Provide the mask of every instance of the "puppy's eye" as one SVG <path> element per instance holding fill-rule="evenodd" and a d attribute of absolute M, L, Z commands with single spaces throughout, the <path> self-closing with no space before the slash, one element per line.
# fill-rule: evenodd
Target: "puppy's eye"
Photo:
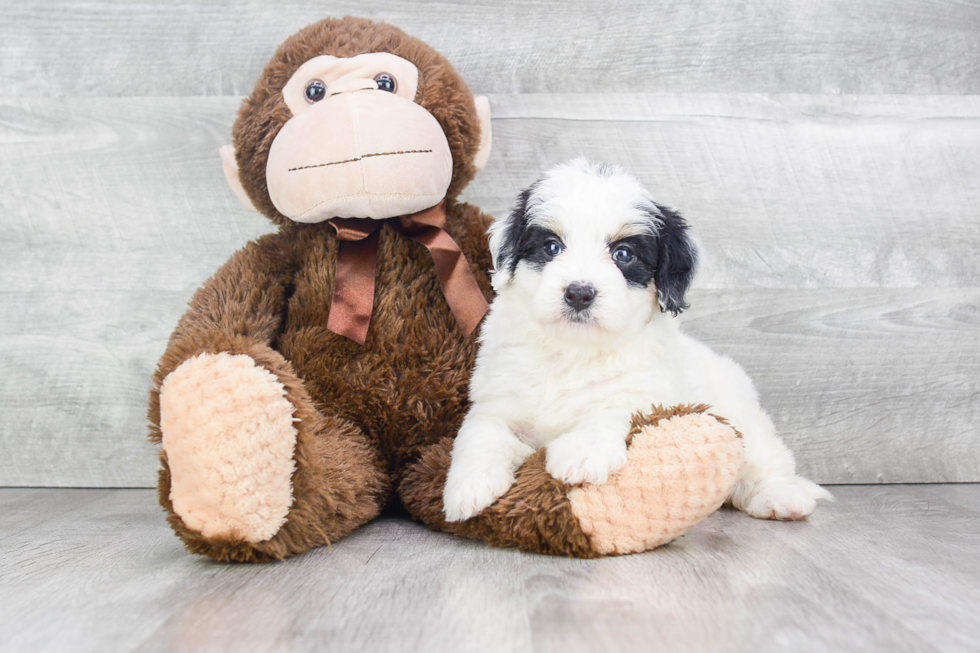
<path fill-rule="evenodd" d="M 612 259 L 617 263 L 626 265 L 632 262 L 635 258 L 635 255 L 629 247 L 621 246 L 615 249 L 612 253 Z"/>
<path fill-rule="evenodd" d="M 379 90 L 393 93 L 396 91 L 397 85 L 395 78 L 387 73 L 381 73 L 374 77 L 374 80 L 377 84 Z"/>
<path fill-rule="evenodd" d="M 545 252 L 548 256 L 553 258 L 559 255 L 563 251 L 563 247 L 559 241 L 553 239 L 548 241 L 544 244 L 543 248 Z"/>
<path fill-rule="evenodd" d="M 318 102 L 326 97 L 327 87 L 325 83 L 319 80 L 311 80 L 307 85 L 305 91 L 305 96 L 308 102 L 313 103 Z"/>

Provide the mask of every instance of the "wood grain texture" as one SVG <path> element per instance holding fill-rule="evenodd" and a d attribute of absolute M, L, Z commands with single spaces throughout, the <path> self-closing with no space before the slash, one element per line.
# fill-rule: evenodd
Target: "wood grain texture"
<path fill-rule="evenodd" d="M 117 0 L 31 3 L 5 0 L 0 4 L 0 95 L 11 97 L 238 95 L 248 92 L 268 58 L 282 40 L 305 25 L 325 17 L 355 14 L 390 22 L 427 41 L 451 60 L 476 92 L 620 92 L 634 90 L 680 92 L 929 93 L 980 93 L 980 7 L 975 0 L 907 0 L 897 4 L 888 0 L 759 0 L 749 3 L 715 0 L 693 3 L 682 0 L 617 0 L 601 3 L 584 0 L 423 1 L 419 2 L 339 0 L 330 3 L 241 1 L 133 3 Z"/>
<path fill-rule="evenodd" d="M 186 553 L 166 525 L 151 490 L 0 490 L 0 650 L 10 653 L 42 651 L 348 651 L 622 652 L 721 653 L 748 651 L 943 653 L 975 651 L 980 643 L 980 566 L 974 553 L 980 532 L 980 486 L 974 485 L 836 486 L 837 503 L 821 505 L 809 522 L 767 523 L 724 509 L 677 541 L 651 553 L 601 560 L 571 560 L 497 549 L 438 533 L 399 518 L 381 518 L 334 545 L 282 563 L 263 565 L 221 565 Z"/>
<path fill-rule="evenodd" d="M 681 210 L 707 244 L 707 260 L 698 281 L 705 287 L 844 287 L 976 286 L 980 278 L 980 156 L 980 98 L 701 95 L 583 96 L 493 96 L 495 162 L 477 179 L 471 193 L 486 210 L 501 216 L 514 201 L 513 188 L 526 186 L 551 165 L 581 155 L 620 164 L 635 174 L 660 201 Z"/>
<path fill-rule="evenodd" d="M 505 214 L 518 190 L 552 164 L 580 154 L 620 163 L 691 220 L 707 255 L 686 320 L 690 332 L 745 365 L 805 472 L 822 482 L 977 481 L 980 460 L 978 416 L 980 243 L 980 103 L 977 97 L 864 96 L 860 97 L 642 94 L 617 96 L 493 95 L 495 153 L 465 197 L 495 215 Z M 263 217 L 243 211 L 225 186 L 215 150 L 227 141 L 238 98 L 80 98 L 69 106 L 37 100 L 0 100 L 0 279 L 0 485 L 143 486 L 155 484 L 155 455 L 145 440 L 145 405 L 151 371 L 193 290 L 246 241 L 272 229 Z"/>
<path fill-rule="evenodd" d="M 903 482 L 916 480 L 976 478 L 980 385 L 976 352 L 980 350 L 980 289 L 851 290 L 793 289 L 702 290 L 691 293 L 692 308 L 684 318 L 686 331 L 741 363 L 754 379 L 763 402 L 788 445 L 795 451 L 801 472 L 821 482 Z M 3 333 L 0 339 L 0 406 L 0 470 L 5 485 L 152 486 L 157 459 L 145 440 L 145 405 L 151 372 L 189 293 L 146 293 L 139 287 L 111 294 L 78 293 L 69 301 L 62 296 L 40 293 L 10 304 L 26 308 L 17 315 L 30 323 L 31 333 Z M 115 261 L 107 261 L 107 273 L 115 269 Z"/>
<path fill-rule="evenodd" d="M 739 289 L 694 291 L 691 296 L 692 308 L 682 317 L 687 332 L 742 364 L 755 382 L 763 407 L 769 412 L 785 442 L 794 450 L 802 474 L 827 482 L 846 483 L 928 481 L 936 479 L 972 480 L 977 475 L 976 453 L 980 429 L 980 289 Z"/>
<path fill-rule="evenodd" d="M 506 213 L 518 192 L 551 165 L 582 154 L 626 166 L 664 202 L 674 206 L 690 218 L 697 233 L 715 244 L 699 282 L 707 287 L 857 287 L 974 286 L 980 279 L 980 156 L 980 97 L 937 98 L 719 95 L 493 96 L 495 151 L 487 168 L 466 191 L 465 198 L 497 216 Z M 78 100 L 68 112 L 58 104 L 18 100 L 0 102 L 0 171 L 7 185 L 0 204 L 5 220 L 3 246 L 11 249 L 60 247 L 86 251 L 176 253 L 190 260 L 222 261 L 237 245 L 271 228 L 262 217 L 241 210 L 226 187 L 214 151 L 227 141 L 238 101 L 230 98 L 124 98 Z"/>
<path fill-rule="evenodd" d="M 244 212 L 226 189 L 216 151 L 227 140 L 238 100 L 216 98 L 216 106 L 189 112 L 182 99 L 141 98 L 43 107 L 20 100 L 0 103 L 0 176 L 5 182 L 0 198 L 0 307 L 0 485 L 146 486 L 155 484 L 156 453 L 146 440 L 146 407 L 152 372 L 174 325 L 196 288 L 245 242 L 271 230 L 271 224 L 258 214 Z"/>

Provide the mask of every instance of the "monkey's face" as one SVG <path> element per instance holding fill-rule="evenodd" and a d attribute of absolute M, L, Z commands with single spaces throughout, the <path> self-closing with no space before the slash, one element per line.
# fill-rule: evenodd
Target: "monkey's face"
<path fill-rule="evenodd" d="M 344 59 L 324 54 L 306 61 L 290 78 L 281 93 L 292 115 L 273 139 L 266 166 L 266 180 L 270 199 L 278 211 L 295 222 L 314 223 L 336 217 L 366 217 L 382 219 L 413 213 L 437 204 L 445 196 L 453 175 L 453 160 L 448 141 L 437 119 L 415 101 L 420 73 L 414 64 L 391 53 L 368 53 Z"/>

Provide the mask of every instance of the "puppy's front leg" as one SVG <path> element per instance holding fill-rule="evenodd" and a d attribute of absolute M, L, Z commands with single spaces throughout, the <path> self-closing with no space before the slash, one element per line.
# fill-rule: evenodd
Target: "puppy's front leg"
<path fill-rule="evenodd" d="M 514 481 L 514 473 L 534 450 L 519 440 L 505 422 L 499 418 L 471 411 L 466 417 L 454 442 L 451 462 L 443 495 L 443 504 L 446 520 L 450 522 L 463 521 L 479 513 L 508 491 Z"/>
<path fill-rule="evenodd" d="M 570 484 L 590 483 L 595 484 L 605 483 L 611 473 L 621 468 L 627 462 L 627 449 L 625 441 L 630 429 L 630 414 L 617 411 L 604 411 L 593 414 L 569 431 L 551 442 L 547 446 L 546 469 L 555 478 Z"/>

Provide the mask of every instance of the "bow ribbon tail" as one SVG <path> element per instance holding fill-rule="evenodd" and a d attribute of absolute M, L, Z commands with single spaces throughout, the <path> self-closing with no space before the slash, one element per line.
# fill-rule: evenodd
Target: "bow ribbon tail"
<path fill-rule="evenodd" d="M 459 246 L 447 232 L 436 226 L 428 225 L 421 233 L 409 235 L 412 239 L 424 245 L 432 257 L 443 293 L 463 333 L 468 337 L 475 329 L 488 310 L 488 304 Z"/>
<path fill-rule="evenodd" d="M 375 284 L 375 269 L 382 221 L 354 218 L 333 218 L 328 222 L 334 229 L 339 242 L 334 280 L 334 291 L 327 324 L 329 330 L 363 345 L 366 341 L 372 315 Z M 444 229 L 446 221 L 445 201 L 427 209 L 407 216 L 391 219 L 387 222 L 401 234 L 425 246 L 433 260 L 442 291 L 461 329 L 468 338 L 490 308 L 460 247 Z"/>
<path fill-rule="evenodd" d="M 327 327 L 330 331 L 346 337 L 361 345 L 365 343 L 372 313 L 375 284 L 375 270 L 380 230 L 376 229 L 368 235 L 356 240 L 339 240 L 334 283 L 334 292 L 328 318 Z"/>

